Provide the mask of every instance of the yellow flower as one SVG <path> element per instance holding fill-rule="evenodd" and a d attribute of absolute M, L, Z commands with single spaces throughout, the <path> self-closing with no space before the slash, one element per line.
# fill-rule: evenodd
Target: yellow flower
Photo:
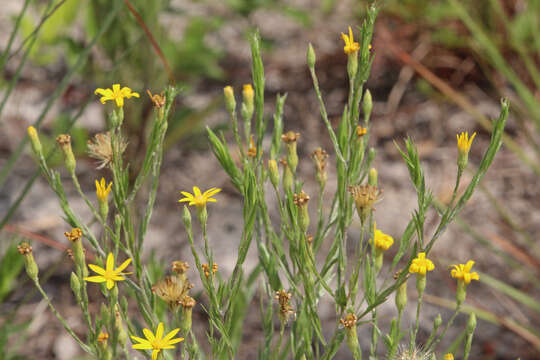
<path fill-rule="evenodd" d="M 454 360 L 454 357 L 452 353 L 447 353 L 446 355 L 445 353 L 443 360 Z"/>
<path fill-rule="evenodd" d="M 211 197 L 222 190 L 214 187 L 208 190 L 203 193 L 202 194 L 200 190 L 197 186 L 193 186 L 193 194 L 187 192 L 181 191 L 181 194 L 185 196 L 185 198 L 180 199 L 179 202 L 186 202 L 190 201 L 188 205 L 194 205 L 198 207 L 205 207 L 207 202 L 217 202 L 217 200 Z"/>
<path fill-rule="evenodd" d="M 393 237 L 389 235 L 384 233 L 380 230 L 375 228 L 377 227 L 375 225 L 374 230 L 374 241 L 375 247 L 383 251 L 387 250 L 392 246 L 394 241 Z"/>
<path fill-rule="evenodd" d="M 468 132 L 463 132 L 460 134 L 456 134 L 457 140 L 457 144 L 458 150 L 460 154 L 468 154 L 471 146 L 472 142 L 476 135 L 476 131 L 469 139 L 468 134 Z"/>
<path fill-rule="evenodd" d="M 451 265 L 455 268 L 451 270 L 451 274 L 452 278 L 460 279 L 464 281 L 465 284 L 469 284 L 472 280 L 479 280 L 479 276 L 478 273 L 474 272 L 470 272 L 470 271 L 473 266 L 475 262 L 471 260 L 470 260 L 465 264 Z"/>
<path fill-rule="evenodd" d="M 109 194 L 111 190 L 112 182 L 110 182 L 107 186 L 106 184 L 106 180 L 103 178 L 101 178 L 101 181 L 95 180 L 96 190 L 96 195 L 99 201 L 102 202 L 106 202 Z"/>
<path fill-rule="evenodd" d="M 109 100 L 115 100 L 117 107 L 123 107 L 124 103 L 124 98 L 128 98 L 135 97 L 139 98 L 139 94 L 133 91 L 129 87 L 125 87 L 121 88 L 119 84 L 113 84 L 111 89 L 108 88 L 106 89 L 99 88 L 95 90 L 95 94 L 102 96 L 100 100 L 102 104 Z"/>
<path fill-rule="evenodd" d="M 174 344 L 178 343 L 184 340 L 184 338 L 173 338 L 179 332 L 179 328 L 173 330 L 163 337 L 164 331 L 164 326 L 161 321 L 158 326 L 154 335 L 151 330 L 144 328 L 143 332 L 146 338 L 146 339 L 133 336 L 130 337 L 139 344 L 133 344 L 133 349 L 146 350 L 152 350 L 152 360 L 156 360 L 161 350 L 166 349 L 173 349 L 175 348 Z"/>
<path fill-rule="evenodd" d="M 420 252 L 422 253 L 418 253 L 418 257 L 414 259 L 413 260 L 411 266 L 410 264 L 409 272 L 412 273 L 417 273 L 423 275 L 425 275 L 427 271 L 432 271 L 435 267 L 432 261 L 426 258 L 424 252 Z"/>
<path fill-rule="evenodd" d="M 115 264 L 114 259 L 114 255 L 111 253 L 109 253 L 107 258 L 106 265 L 105 269 L 97 265 L 89 264 L 90 269 L 99 275 L 95 276 L 85 277 L 84 280 L 97 283 L 106 282 L 106 286 L 109 290 L 114 287 L 116 281 L 122 281 L 126 279 L 122 276 L 130 274 L 121 272 L 128 266 L 132 259 L 130 258 L 125 261 L 118 267 L 114 269 Z"/>
<path fill-rule="evenodd" d="M 341 36 L 344 42 L 345 42 L 344 51 L 346 54 L 350 54 L 356 52 L 360 49 L 360 47 L 359 43 L 355 42 L 354 39 L 352 30 L 350 26 L 349 25 L 348 31 L 349 29 L 349 35 L 347 36 L 346 34 L 342 33 L 341 32 Z"/>

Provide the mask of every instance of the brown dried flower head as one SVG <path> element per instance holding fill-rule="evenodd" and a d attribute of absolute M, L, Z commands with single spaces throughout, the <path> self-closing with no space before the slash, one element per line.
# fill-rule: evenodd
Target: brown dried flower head
<path fill-rule="evenodd" d="M 356 129 L 356 133 L 359 138 L 363 136 L 367 133 L 367 128 L 363 127 L 359 125 L 358 125 Z"/>
<path fill-rule="evenodd" d="M 307 206 L 307 204 L 310 198 L 306 193 L 302 190 L 300 194 L 294 194 L 294 204 L 299 207 Z"/>
<path fill-rule="evenodd" d="M 210 275 L 210 268 L 208 264 L 202 264 L 202 268 L 204 272 L 206 277 L 209 277 Z M 218 265 L 215 263 L 213 263 L 212 268 L 212 273 L 215 274 L 218 270 Z"/>
<path fill-rule="evenodd" d="M 309 234 L 307 235 L 306 236 L 306 240 L 310 246 L 312 245 L 314 237 L 312 236 L 314 235 Z"/>
<path fill-rule="evenodd" d="M 173 261 L 171 267 L 172 271 L 178 274 L 185 274 L 190 267 L 188 263 L 187 262 L 179 261 Z"/>
<path fill-rule="evenodd" d="M 187 309 L 192 308 L 196 305 L 196 301 L 191 297 L 188 295 L 184 295 L 181 301 L 180 300 L 180 304 L 182 307 Z"/>
<path fill-rule="evenodd" d="M 252 135 L 250 139 L 250 143 L 249 147 L 247 151 L 247 156 L 253 158 L 257 156 L 257 149 L 254 142 L 253 136 Z"/>
<path fill-rule="evenodd" d="M 72 228 L 71 232 L 64 232 L 64 234 L 66 237 L 70 242 L 74 242 L 82 238 L 82 230 L 79 228 Z"/>
<path fill-rule="evenodd" d="M 151 95 L 153 94 L 147 89 L 146 91 L 154 105 L 155 106 L 158 108 L 162 108 L 165 105 L 166 99 L 164 95 L 164 92 L 161 92 L 158 96 L 158 94 Z"/>
<path fill-rule="evenodd" d="M 299 137 L 300 137 L 300 133 L 295 133 L 292 131 L 288 131 L 288 132 L 284 134 L 282 134 L 281 138 L 284 143 L 289 144 L 296 142 Z"/>
<path fill-rule="evenodd" d="M 111 141 L 110 133 L 109 132 L 105 133 L 99 133 L 95 135 L 93 140 L 89 140 L 87 144 L 88 146 L 88 152 L 90 156 L 96 159 L 100 162 L 97 169 L 101 169 L 111 164 L 113 159 L 113 151 Z M 124 152 L 127 146 L 124 140 L 119 136 L 117 140 L 118 142 L 119 150 L 120 154 Z"/>
<path fill-rule="evenodd" d="M 289 293 L 284 290 L 278 290 L 280 291 L 276 291 L 275 298 L 277 300 L 280 307 L 279 311 L 281 320 L 286 322 L 289 318 L 291 315 L 295 315 L 295 314 L 294 310 L 290 304 L 290 300 L 292 296 L 293 295 Z"/>
<path fill-rule="evenodd" d="M 187 279 L 182 279 L 177 276 L 171 276 L 163 279 L 159 281 L 152 287 L 152 291 L 159 297 L 168 304 L 170 309 L 175 312 L 177 311 L 183 299 L 188 293 L 193 286 Z"/>
<path fill-rule="evenodd" d="M 100 343 L 104 343 L 108 340 L 109 336 L 109 334 L 105 332 L 100 332 L 97 338 L 97 341 Z"/>
<path fill-rule="evenodd" d="M 17 247 L 18 252 L 22 255 L 27 255 L 32 253 L 32 246 L 26 242 L 21 242 Z"/>
<path fill-rule="evenodd" d="M 318 172 L 324 172 L 325 169 L 327 165 L 327 161 L 325 160 L 329 157 L 328 156 L 327 152 L 323 149 L 319 147 L 315 149 L 311 156 L 315 163 Z"/>
<path fill-rule="evenodd" d="M 368 184 L 364 185 L 349 186 L 349 190 L 355 201 L 357 208 L 362 209 L 373 209 L 373 205 L 379 198 L 381 194 L 381 190 L 374 186 Z"/>
<path fill-rule="evenodd" d="M 340 319 L 340 323 L 345 327 L 349 329 L 353 328 L 356 324 L 357 320 L 357 318 L 355 314 L 349 313 L 349 314 L 345 316 L 345 318 Z"/>
<path fill-rule="evenodd" d="M 56 141 L 57 142 L 59 146 L 63 148 L 67 146 L 71 146 L 71 138 L 69 134 L 61 134 L 57 136 Z"/>

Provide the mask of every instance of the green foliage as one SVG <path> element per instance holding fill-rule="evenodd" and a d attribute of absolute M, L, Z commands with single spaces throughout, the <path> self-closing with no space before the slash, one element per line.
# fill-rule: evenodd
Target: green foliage
<path fill-rule="evenodd" d="M 17 284 L 17 280 L 24 266 L 24 262 L 22 258 L 18 256 L 16 240 L 10 240 L 7 247 L 0 255 L 1 256 L 0 263 L 0 304 L 14 289 Z"/>

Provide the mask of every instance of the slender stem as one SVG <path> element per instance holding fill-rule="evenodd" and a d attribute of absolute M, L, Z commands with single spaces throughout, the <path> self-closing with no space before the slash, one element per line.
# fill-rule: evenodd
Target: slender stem
<path fill-rule="evenodd" d="M 459 313 L 461 308 L 461 305 L 457 305 L 454 313 L 439 336 L 437 338 L 433 344 L 430 343 L 430 341 L 427 342 L 425 348 L 428 350 L 435 347 L 441 340 L 444 336 L 448 330 Z"/>
<path fill-rule="evenodd" d="M 34 283 L 37 288 L 47 302 L 50 308 L 53 313 L 62 324 L 65 329 L 81 347 L 83 350 L 91 355 L 95 355 L 91 348 L 87 345 L 78 337 L 67 323 L 65 319 L 60 315 L 51 302 L 48 296 L 41 286 L 38 280 L 34 281 Z"/>

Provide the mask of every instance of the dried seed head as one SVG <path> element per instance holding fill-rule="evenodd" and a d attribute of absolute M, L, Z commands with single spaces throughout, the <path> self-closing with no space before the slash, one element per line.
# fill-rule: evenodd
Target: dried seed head
<path fill-rule="evenodd" d="M 206 277 L 209 277 L 210 275 L 210 268 L 208 264 L 202 264 L 202 268 L 204 272 Z M 212 268 L 212 273 L 215 274 L 218 270 L 218 265 L 215 263 L 213 263 Z"/>
<path fill-rule="evenodd" d="M 358 138 L 360 138 L 366 134 L 367 132 L 367 128 L 363 127 L 359 125 L 358 125 L 356 129 L 356 133 Z"/>
<path fill-rule="evenodd" d="M 398 352 L 392 360 L 427 360 L 431 359 L 431 353 L 428 351 L 423 351 L 422 349 L 414 347 L 411 351 L 408 346 L 402 346 L 398 351 Z"/>
<path fill-rule="evenodd" d="M 367 184 L 363 185 L 350 186 L 349 190 L 355 202 L 356 207 L 362 223 L 366 220 L 369 214 L 374 208 L 374 204 L 379 198 L 382 192 L 375 186 Z"/>
<path fill-rule="evenodd" d="M 283 322 L 287 322 L 290 316 L 295 314 L 294 310 L 290 304 L 290 300 L 292 296 L 293 295 L 283 290 L 276 291 L 275 298 L 277 300 L 280 307 L 279 311 L 280 317 L 280 318 Z"/>
<path fill-rule="evenodd" d="M 281 138 L 284 143 L 289 144 L 296 142 L 299 137 L 300 137 L 300 133 L 295 133 L 292 131 L 288 131 L 288 132 L 284 134 L 282 134 Z"/>
<path fill-rule="evenodd" d="M 319 147 L 314 150 L 314 151 L 311 155 L 312 159 L 313 159 L 316 166 L 318 172 L 323 172 L 325 169 L 327 165 L 327 161 L 325 160 L 329 157 L 328 156 L 327 152 L 323 149 Z"/>
<path fill-rule="evenodd" d="M 300 194 L 294 194 L 294 204 L 299 207 L 307 206 L 307 204 L 310 198 L 306 193 L 302 190 Z"/>
<path fill-rule="evenodd" d="M 105 133 L 99 133 L 95 135 L 93 141 L 89 140 L 87 144 L 88 146 L 88 152 L 90 156 L 100 161 L 99 165 L 97 169 L 101 169 L 111 164 L 113 159 L 113 151 L 111 141 L 110 133 L 109 132 Z M 120 154 L 124 152 L 127 146 L 124 140 L 119 136 L 117 140 Z"/>
<path fill-rule="evenodd" d="M 66 237 L 70 242 L 74 242 L 82 238 L 82 230 L 79 228 L 72 228 L 71 232 L 64 232 L 64 234 Z"/>
<path fill-rule="evenodd" d="M 27 255 L 32 253 L 32 246 L 29 244 L 25 242 L 23 242 L 17 246 L 17 248 L 18 252 L 22 255 Z"/>
<path fill-rule="evenodd" d="M 187 262 L 179 261 L 173 261 L 171 267 L 172 271 L 178 274 L 183 274 L 187 272 L 187 271 L 190 267 L 188 263 Z"/>
<path fill-rule="evenodd" d="M 160 108 L 161 108 L 165 105 L 166 99 L 164 95 L 164 92 L 161 92 L 161 94 L 156 94 L 152 95 L 152 93 L 147 88 L 147 93 L 149 96 L 155 107 Z"/>
<path fill-rule="evenodd" d="M 355 314 L 350 313 L 346 315 L 345 318 L 340 319 L 340 323 L 345 327 L 349 329 L 350 329 L 356 326 L 357 318 Z"/>
<path fill-rule="evenodd" d="M 180 302 L 180 305 L 184 308 L 192 308 L 196 305 L 196 301 L 191 297 L 188 295 L 184 295 Z"/>
<path fill-rule="evenodd" d="M 177 276 L 171 276 L 159 281 L 152 287 L 152 291 L 159 297 L 168 304 L 170 309 L 175 312 L 177 311 L 183 299 L 188 293 L 193 286 L 187 279 L 182 279 Z"/>

